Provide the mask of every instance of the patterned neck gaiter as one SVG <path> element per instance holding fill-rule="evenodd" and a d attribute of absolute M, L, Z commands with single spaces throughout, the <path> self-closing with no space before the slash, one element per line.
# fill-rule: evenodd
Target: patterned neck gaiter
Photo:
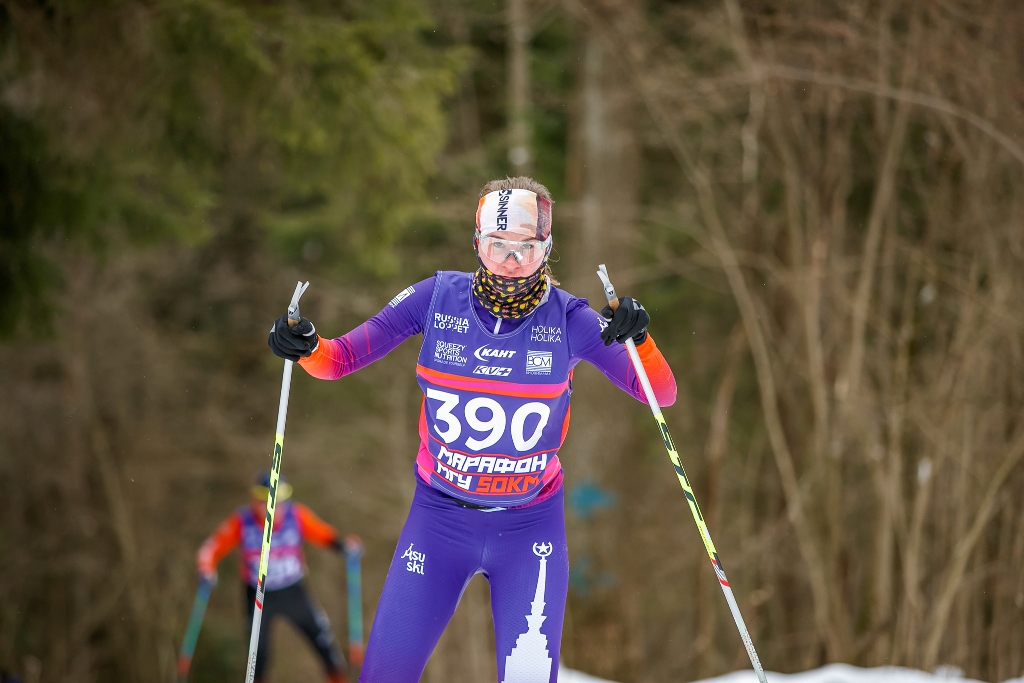
<path fill-rule="evenodd" d="M 524 278 L 506 278 L 493 273 L 482 266 L 473 274 L 472 290 L 478 301 L 494 315 L 505 319 L 520 318 L 532 312 L 542 301 L 547 285 L 546 267 L 543 263 L 534 274 Z"/>

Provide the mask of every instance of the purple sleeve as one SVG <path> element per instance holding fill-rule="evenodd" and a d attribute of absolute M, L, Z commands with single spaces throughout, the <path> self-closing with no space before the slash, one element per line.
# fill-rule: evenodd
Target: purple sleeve
<path fill-rule="evenodd" d="M 616 343 L 606 347 L 600 337 L 600 332 L 607 324 L 600 314 L 589 307 L 587 300 L 576 298 L 570 302 L 567 312 L 567 330 L 571 366 L 582 360 L 591 363 L 615 385 L 641 402 L 647 403 L 644 391 L 624 345 Z M 636 348 L 660 406 L 669 406 L 675 402 L 677 390 L 676 383 L 671 369 L 654 343 L 653 339 L 649 333 L 645 342 Z"/>
<path fill-rule="evenodd" d="M 318 347 L 309 357 L 300 359 L 299 363 L 310 375 L 322 379 L 336 379 L 352 373 L 383 357 L 408 337 L 422 332 L 433 295 L 435 276 L 407 288 L 398 294 L 377 314 L 364 323 L 343 336 L 332 339 L 321 338 Z"/>

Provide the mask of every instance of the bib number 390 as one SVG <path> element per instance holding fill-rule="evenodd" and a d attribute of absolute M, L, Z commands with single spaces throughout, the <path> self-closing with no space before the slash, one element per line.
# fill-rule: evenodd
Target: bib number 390
<path fill-rule="evenodd" d="M 487 435 L 480 439 L 470 435 L 465 441 L 466 447 L 474 451 L 479 451 L 498 442 L 504 434 L 508 425 L 507 416 L 501 404 L 489 397 L 475 397 L 466 403 L 463 412 L 465 422 L 472 430 Z M 522 452 L 531 450 L 540 439 L 550 416 L 550 407 L 541 402 L 528 402 L 517 409 L 511 417 L 510 434 L 517 451 Z M 453 412 L 460 403 L 460 396 L 428 387 L 426 391 L 426 398 L 441 401 L 441 405 L 436 409 L 434 429 L 445 443 L 452 443 L 461 436 L 463 424 Z M 527 437 L 524 432 L 527 419 L 536 414 L 539 419 L 531 435 Z M 489 412 L 489 417 L 481 418 L 481 411 Z"/>

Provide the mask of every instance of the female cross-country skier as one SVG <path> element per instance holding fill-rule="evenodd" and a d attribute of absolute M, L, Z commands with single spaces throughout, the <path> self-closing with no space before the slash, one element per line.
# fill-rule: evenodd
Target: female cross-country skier
<path fill-rule="evenodd" d="M 563 475 L 557 454 L 568 429 L 572 368 L 582 359 L 592 364 L 621 389 L 643 402 L 645 397 L 623 343 L 633 337 L 659 403 L 670 406 L 677 396 L 674 376 L 646 329 L 650 316 L 635 300 L 624 296 L 614 315 L 608 307 L 599 315 L 585 301 L 557 288 L 546 262 L 551 250 L 551 199 L 547 188 L 527 177 L 490 181 L 480 193 L 473 244 L 481 267 L 473 273 L 442 271 L 399 292 L 379 314 L 340 338 L 322 339 L 307 319 L 290 328 L 284 316 L 276 321 L 268 341 L 276 355 L 297 361 L 313 377 L 335 380 L 378 360 L 411 335 L 423 334 L 416 372 L 424 396 L 419 423 L 420 444 L 415 463 L 416 493 L 386 580 L 371 631 L 360 679 L 363 683 L 416 683 L 470 579 L 482 573 L 490 584 L 499 678 L 502 683 L 547 683 L 557 681 L 560 642 L 568 582 L 568 565 L 562 489 Z"/>
<path fill-rule="evenodd" d="M 272 622 L 279 616 L 289 619 L 307 638 L 323 662 L 329 683 L 343 683 L 347 681 L 346 664 L 337 646 L 326 615 L 313 603 L 302 582 L 306 567 L 302 546 L 304 541 L 343 552 L 344 544 L 337 531 L 317 516 L 305 505 L 290 500 L 292 487 L 280 477 L 277 492 L 277 502 L 271 551 L 268 563 L 262 627 L 260 631 L 254 681 L 263 681 L 270 655 L 269 642 Z M 252 624 L 270 475 L 265 471 L 256 477 L 249 504 L 239 508 L 220 524 L 216 531 L 201 545 L 196 558 L 199 574 L 207 581 L 216 582 L 216 568 L 219 562 L 237 546 L 241 546 L 240 571 L 245 588 L 249 630 Z"/>

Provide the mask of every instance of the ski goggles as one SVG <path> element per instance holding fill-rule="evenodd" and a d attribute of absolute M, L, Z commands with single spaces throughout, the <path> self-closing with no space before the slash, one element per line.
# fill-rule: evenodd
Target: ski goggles
<path fill-rule="evenodd" d="M 525 265 L 531 265 L 540 261 L 548 254 L 551 244 L 550 236 L 544 240 L 513 241 L 500 236 L 490 235 L 482 236 L 478 234 L 478 253 L 498 263 L 504 263 L 509 256 L 513 257 L 518 263 Z"/>
<path fill-rule="evenodd" d="M 291 497 L 293 489 L 289 483 L 279 481 L 277 488 L 277 492 L 276 501 L 286 500 Z M 269 488 L 265 486 L 256 485 L 251 488 L 252 499 L 266 501 L 269 496 Z"/>

